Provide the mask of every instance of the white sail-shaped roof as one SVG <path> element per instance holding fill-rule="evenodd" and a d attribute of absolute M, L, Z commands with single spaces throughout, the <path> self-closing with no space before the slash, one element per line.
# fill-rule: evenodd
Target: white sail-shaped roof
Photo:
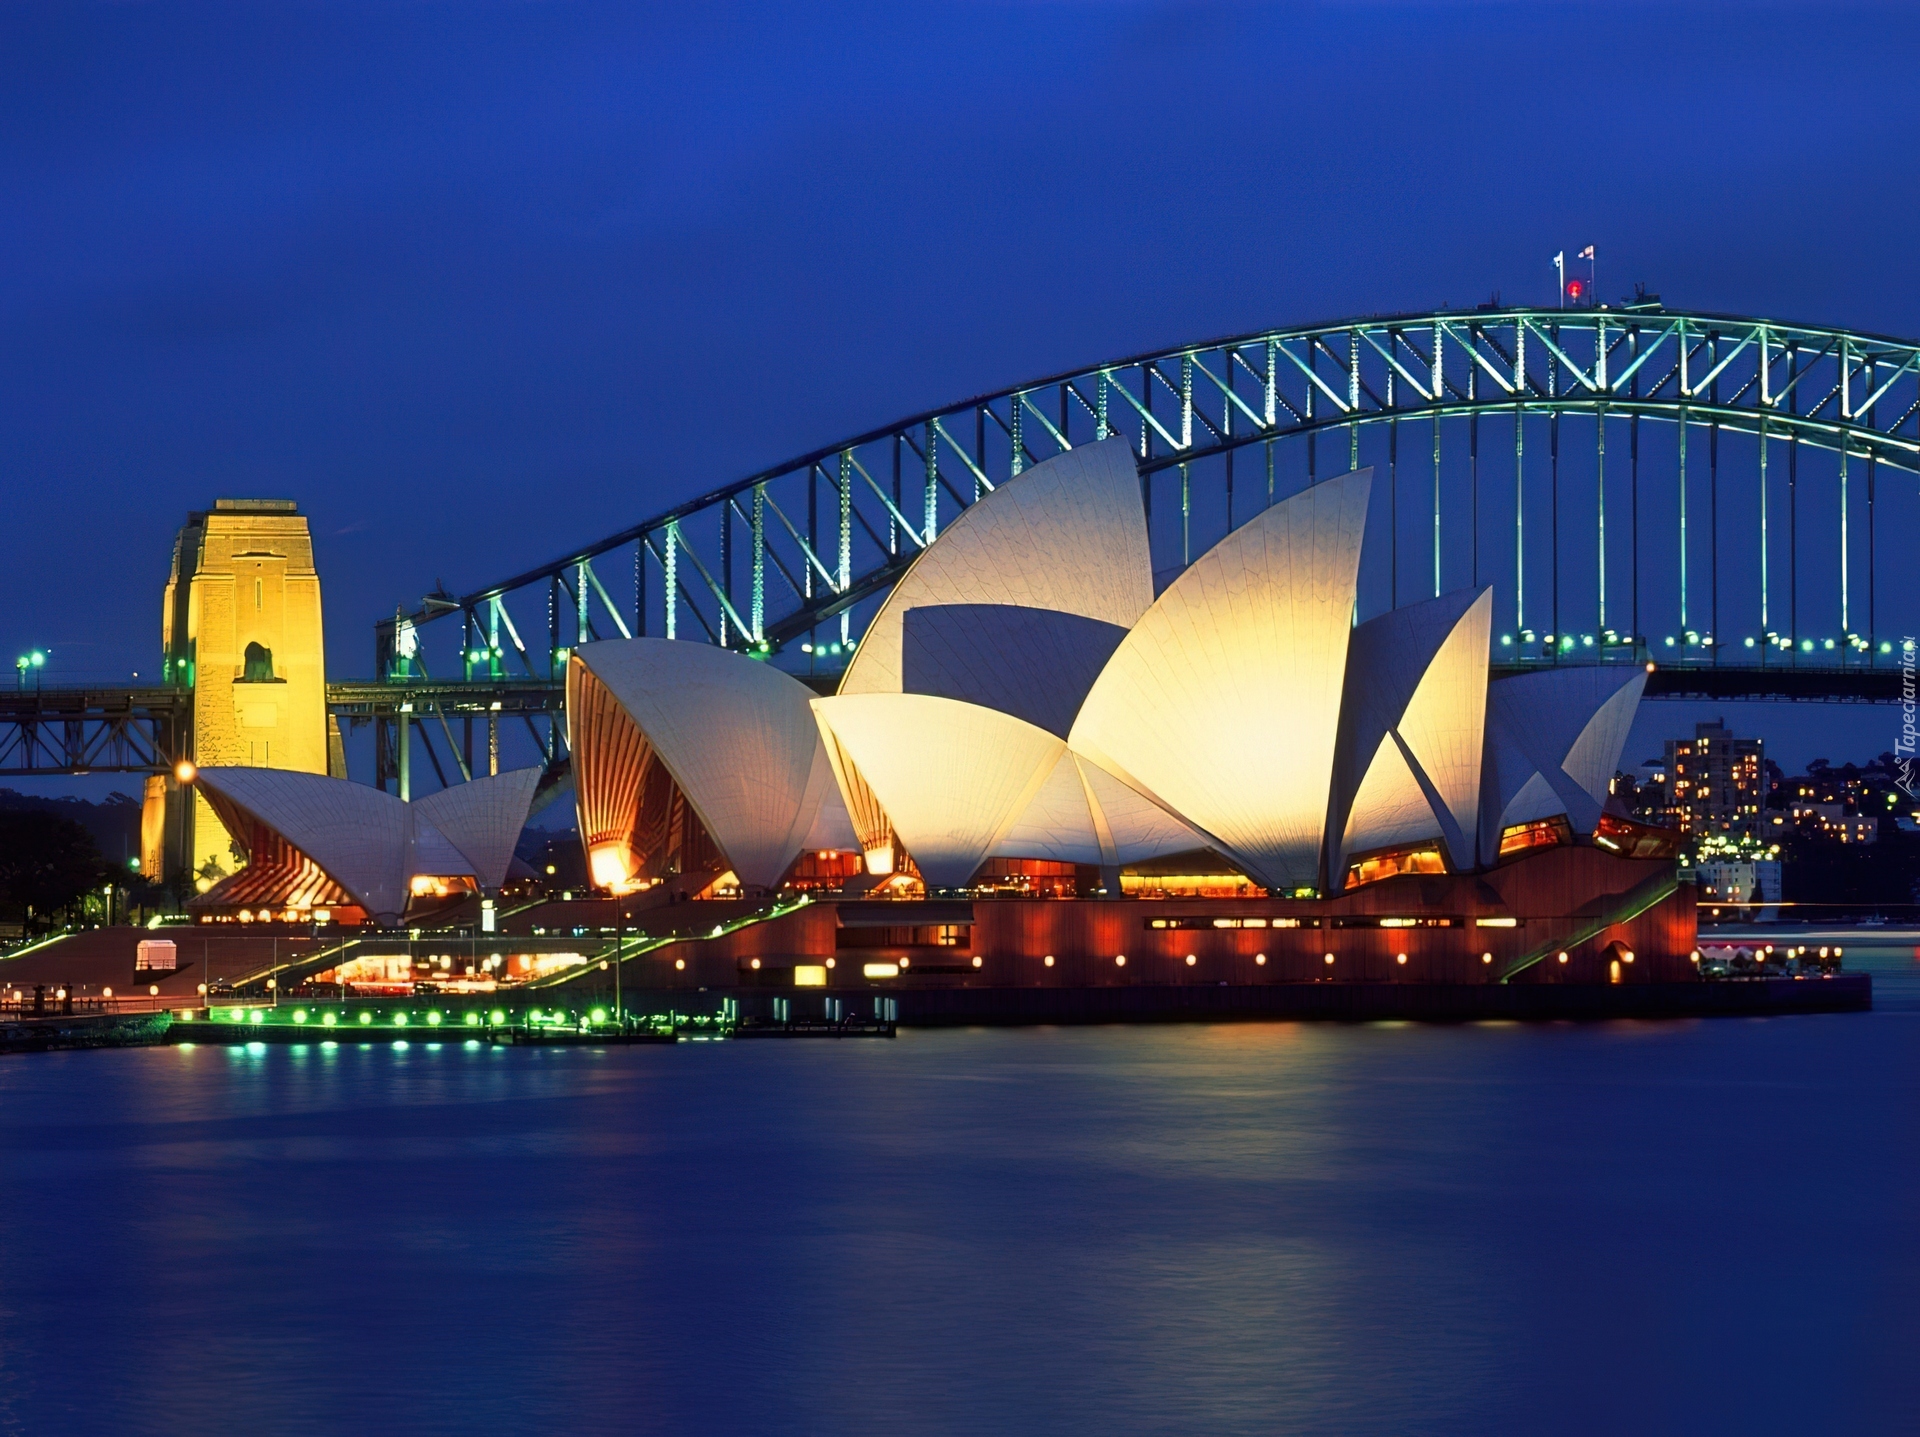
<path fill-rule="evenodd" d="M 1384 613 L 1355 628 L 1344 690 L 1334 798 L 1334 831 L 1341 840 L 1329 852 L 1329 871 L 1337 888 L 1349 855 L 1429 838 L 1443 839 L 1456 866 L 1472 866 L 1477 829 L 1492 609 L 1491 590 L 1462 590 Z"/>
<path fill-rule="evenodd" d="M 409 896 L 412 817 L 409 804 L 381 790 L 316 774 L 250 767 L 209 767 L 199 769 L 195 781 L 279 836 L 314 862 L 377 921 L 394 922 L 405 911 Z"/>
<path fill-rule="evenodd" d="M 1620 765 L 1620 758 L 1637 713 L 1637 707 L 1645 688 L 1646 674 L 1642 671 L 1601 703 L 1570 748 L 1560 767 L 1595 803 L 1604 805 Z"/>
<path fill-rule="evenodd" d="M 1598 820 L 1647 679 L 1642 667 L 1569 666 L 1496 680 L 1488 686 L 1486 769 L 1482 784 L 1480 856 L 1483 863 L 1495 860 L 1502 828 L 1564 813 L 1577 831 L 1590 832 Z"/>
<path fill-rule="evenodd" d="M 483 881 L 475 864 L 439 829 L 415 810 L 412 816 L 412 830 L 405 867 L 410 879 L 416 875 L 444 878 L 467 877 L 479 882 Z"/>
<path fill-rule="evenodd" d="M 862 849 L 848 807 L 836 784 L 829 783 L 814 822 L 804 841 L 805 850 L 827 852 L 860 853 Z"/>
<path fill-rule="evenodd" d="M 1170 585 L 1120 645 L 1088 695 L 1070 735 L 1073 749 L 1206 832 L 1257 881 L 1273 890 L 1317 886 L 1371 471 L 1363 470 L 1315 486 L 1273 506 L 1210 549 Z"/>
<path fill-rule="evenodd" d="M 1137 472 L 1127 441 L 1116 437 L 1059 454 L 1007 481 L 965 510 L 909 568 L 877 613 L 841 681 L 840 694 L 910 692 L 954 699 L 1008 712 L 1064 738 L 1083 697 L 1112 651 L 1153 600 L 1150 552 Z"/>
<path fill-rule="evenodd" d="M 895 832 L 931 887 L 955 887 L 965 884 L 1044 785 L 1064 750 L 1063 741 L 1044 730 L 996 710 L 927 695 L 866 693 L 814 699 L 815 708 L 883 806 Z"/>
<path fill-rule="evenodd" d="M 1440 818 L 1394 733 L 1382 735 L 1353 800 L 1337 850 L 1329 857 L 1334 889 L 1340 888 L 1348 856 L 1444 836 Z"/>
<path fill-rule="evenodd" d="M 570 661 L 582 664 L 629 714 L 743 884 L 766 887 L 775 884 L 804 846 L 832 779 L 820 750 L 820 736 L 809 707 L 810 691 L 790 676 L 762 662 L 706 644 L 649 638 L 597 642 L 576 648 Z"/>
<path fill-rule="evenodd" d="M 1061 755 L 1044 784 L 994 850 L 996 857 L 1031 858 L 1113 867 L 1171 853 L 1189 851 L 1207 846 L 1209 840 L 1083 757 L 1067 751 Z"/>
<path fill-rule="evenodd" d="M 414 800 L 416 818 L 424 818 L 449 839 L 469 863 L 481 886 L 498 889 L 505 881 L 516 843 L 525 825 L 542 771 L 536 766 L 478 778 Z"/>
<path fill-rule="evenodd" d="M 1477 825 L 1492 622 L 1492 590 L 1482 589 L 1433 656 L 1395 731 L 1438 800 L 1449 846 L 1457 866 L 1471 866 Z"/>
<path fill-rule="evenodd" d="M 1212 840 L 1141 795 L 1082 755 L 1073 755 L 1090 801 L 1090 808 L 1109 866 L 1143 861 L 1155 857 L 1207 847 Z"/>
<path fill-rule="evenodd" d="M 1530 770 L 1530 775 L 1518 792 L 1499 815 L 1499 829 L 1566 814 L 1567 805 L 1544 775 L 1536 770 Z"/>
<path fill-rule="evenodd" d="M 998 857 L 1043 859 L 1096 866 L 1106 861 L 1085 786 L 1073 755 L 1063 749 L 1042 786 L 1011 826 L 992 853 Z"/>

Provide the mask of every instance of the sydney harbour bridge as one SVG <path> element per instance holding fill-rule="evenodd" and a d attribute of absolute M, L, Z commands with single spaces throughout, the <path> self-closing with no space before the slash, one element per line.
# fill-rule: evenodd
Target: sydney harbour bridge
<path fill-rule="evenodd" d="M 1160 586 L 1236 525 L 1306 485 L 1370 464 L 1377 478 L 1359 617 L 1470 585 L 1495 591 L 1494 663 L 1506 672 L 1553 664 L 1654 664 L 1647 696 L 1867 701 L 1896 699 L 1920 610 L 1911 579 L 1920 532 L 1920 344 L 1849 330 L 1671 309 L 1646 296 L 1616 309 L 1539 309 L 1495 306 L 1269 330 L 1113 360 L 959 402 L 802 454 L 464 594 L 436 593 L 375 627 L 373 679 L 328 684 L 329 705 L 345 727 L 372 725 L 374 782 L 403 791 L 501 768 L 501 748 L 535 749 L 557 779 L 567 767 L 561 693 L 566 653 L 579 643 L 645 634 L 734 647 L 829 687 L 889 587 L 958 513 L 1024 468 L 1081 443 L 1124 434 L 1137 455 Z M 187 750 L 185 694 L 174 689 L 46 689 L 9 695 L 0 709 L 0 774 L 155 770 Z"/>

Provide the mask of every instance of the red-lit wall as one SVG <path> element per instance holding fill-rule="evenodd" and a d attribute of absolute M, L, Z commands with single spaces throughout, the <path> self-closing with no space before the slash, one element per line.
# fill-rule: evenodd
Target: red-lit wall
<path fill-rule="evenodd" d="M 1511 980 L 1526 983 L 1607 983 L 1622 949 L 1635 956 L 1620 965 L 1620 982 L 1692 981 L 1697 975 L 1690 956 L 1696 945 L 1693 889 L 1685 886 L 1630 922 L 1609 926 L 1584 942 L 1570 943 L 1586 912 L 1604 912 L 1635 886 L 1672 868 L 1664 861 L 1622 859 L 1588 847 L 1570 847 L 1534 853 L 1485 874 L 1395 878 L 1324 901 L 1262 899 L 1066 900 L 998 898 L 974 900 L 970 944 L 961 948 L 840 948 L 835 905 L 827 901 L 717 939 L 674 944 L 628 966 L 629 980 L 702 987 L 787 986 L 795 963 L 831 965 L 830 986 L 866 986 L 864 964 L 906 959 L 909 967 L 886 985 L 1074 986 L 1130 984 L 1355 982 L 1470 983 L 1490 981 L 1523 955 L 1551 946 L 1555 951 Z M 1153 929 L 1153 920 L 1230 917 L 1296 918 L 1321 927 L 1242 929 Z M 1333 920 L 1365 916 L 1446 916 L 1461 922 L 1448 928 L 1338 928 Z M 1513 928 L 1475 927 L 1475 916 L 1519 919 Z"/>

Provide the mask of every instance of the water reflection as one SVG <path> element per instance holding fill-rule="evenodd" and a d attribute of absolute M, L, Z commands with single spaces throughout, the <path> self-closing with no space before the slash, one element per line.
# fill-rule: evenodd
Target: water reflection
<path fill-rule="evenodd" d="M 0 1063 L 0 1186 L 13 1238 L 0 1273 L 0 1424 L 31 1430 L 203 1429 L 342 1430 L 376 1393 L 390 1427 L 525 1430 L 530 1412 L 565 1412 L 561 1428 L 722 1432 L 1557 1432 L 1871 1427 L 1920 1322 L 1907 1296 L 1920 1243 L 1906 1198 L 1920 1172 L 1909 1114 L 1920 1087 L 1909 1012 L 1669 1024 L 1242 1025 L 906 1034 L 892 1043 L 746 1043 L 600 1051 L 332 1042 L 51 1055 Z M 1729 1331 L 1849 1333 L 1781 1364 L 1767 1346 L 1713 1341 Z"/>

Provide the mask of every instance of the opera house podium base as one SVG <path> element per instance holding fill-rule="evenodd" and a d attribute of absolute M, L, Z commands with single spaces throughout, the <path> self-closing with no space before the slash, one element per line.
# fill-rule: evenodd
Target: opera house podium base
<path fill-rule="evenodd" d="M 667 943 L 621 964 L 625 991 L 730 996 L 742 1020 L 890 1018 L 904 1025 L 1029 1024 L 1297 1018 L 1450 1020 L 1584 1018 L 1846 1010 L 1871 1007 L 1870 979 L 1843 973 L 1729 982 L 1703 979 L 1697 960 L 1694 893 L 1670 860 L 1633 860 L 1583 845 L 1525 855 L 1483 874 L 1398 876 L 1326 899 L 982 898 L 872 901 L 823 898 L 715 936 Z M 699 931 L 694 902 L 676 910 L 681 932 Z M 574 986 L 607 985 L 607 974 L 589 971 Z"/>

